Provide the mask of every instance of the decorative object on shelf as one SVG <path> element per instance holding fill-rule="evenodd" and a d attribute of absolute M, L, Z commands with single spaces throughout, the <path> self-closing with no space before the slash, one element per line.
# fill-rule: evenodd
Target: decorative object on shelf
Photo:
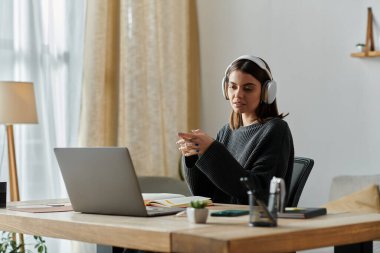
<path fill-rule="evenodd" d="M 359 44 L 356 44 L 356 48 L 358 49 L 358 52 L 365 52 L 365 44 L 361 43 L 357 43 Z"/>
<path fill-rule="evenodd" d="M 366 38 L 366 43 L 364 44 L 358 44 L 355 46 L 359 49 L 360 47 L 360 52 L 354 53 L 351 54 L 352 57 L 380 57 L 380 51 L 375 51 L 375 46 L 373 32 L 373 17 L 372 8 L 368 7 L 367 27 Z"/>
<path fill-rule="evenodd" d="M 207 201 L 203 201 L 198 200 L 194 201 L 191 201 L 190 203 L 190 207 L 187 207 L 186 210 L 187 217 L 190 223 L 206 223 L 208 216 L 208 209 L 204 207 L 206 207 L 208 203 Z"/>

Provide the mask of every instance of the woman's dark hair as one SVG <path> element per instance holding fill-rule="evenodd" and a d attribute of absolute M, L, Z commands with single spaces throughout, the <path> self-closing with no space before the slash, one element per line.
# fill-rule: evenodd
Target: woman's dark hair
<path fill-rule="evenodd" d="M 228 87 L 229 77 L 230 73 L 237 70 L 247 74 L 251 75 L 255 78 L 261 83 L 261 88 L 267 81 L 271 80 L 271 79 L 266 71 L 261 68 L 255 63 L 247 59 L 240 59 L 232 64 L 226 73 L 226 79 L 224 87 L 225 94 L 228 94 Z M 258 118 L 257 119 L 259 123 L 263 123 L 267 120 L 274 117 L 279 118 L 285 118 L 288 114 L 284 115 L 283 113 L 279 114 L 277 106 L 276 100 L 271 104 L 266 104 L 265 102 L 261 101 L 255 112 Z M 230 118 L 229 124 L 231 129 L 236 129 L 243 126 L 242 115 L 233 111 L 232 112 Z M 270 72 L 270 69 L 266 62 L 263 59 L 263 61 Z"/>

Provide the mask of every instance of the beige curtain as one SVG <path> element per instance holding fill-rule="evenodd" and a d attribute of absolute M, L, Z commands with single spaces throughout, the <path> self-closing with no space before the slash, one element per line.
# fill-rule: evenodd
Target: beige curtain
<path fill-rule="evenodd" d="M 161 175 L 178 177 L 178 161 L 180 154 L 175 144 L 178 131 L 186 131 L 199 127 L 199 60 L 198 33 L 195 0 L 164 0 L 160 1 L 150 0 L 94 0 L 87 3 L 87 12 L 85 46 L 84 73 L 80 130 L 80 146 L 127 146 L 130 150 L 138 175 Z"/>

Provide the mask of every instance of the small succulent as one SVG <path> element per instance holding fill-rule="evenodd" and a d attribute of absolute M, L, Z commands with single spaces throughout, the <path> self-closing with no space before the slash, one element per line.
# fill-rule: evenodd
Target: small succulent
<path fill-rule="evenodd" d="M 199 209 L 204 208 L 206 207 L 208 203 L 207 201 L 198 200 L 194 200 L 190 202 L 190 206 L 193 208 Z"/>

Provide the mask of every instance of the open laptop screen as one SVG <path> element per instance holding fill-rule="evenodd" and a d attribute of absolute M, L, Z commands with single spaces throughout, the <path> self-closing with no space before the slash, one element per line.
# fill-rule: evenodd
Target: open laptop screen
<path fill-rule="evenodd" d="M 141 193 L 137 178 L 133 165 L 130 154 L 127 148 L 110 147 L 96 148 L 55 148 L 54 150 L 73 209 L 78 212 L 104 214 L 135 216 L 149 216 L 146 209 Z M 173 213 L 180 211 L 180 209 L 170 212 Z M 170 211 L 167 208 L 166 212 Z"/>

